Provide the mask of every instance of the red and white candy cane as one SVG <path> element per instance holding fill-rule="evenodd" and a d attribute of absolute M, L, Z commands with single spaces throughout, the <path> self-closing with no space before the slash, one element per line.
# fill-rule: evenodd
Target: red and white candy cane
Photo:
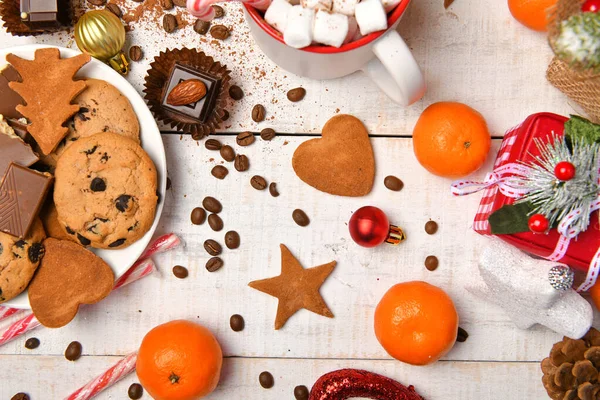
<path fill-rule="evenodd" d="M 204 21 L 210 21 L 214 19 L 215 15 L 214 9 L 211 6 L 222 1 L 216 0 L 187 0 L 187 8 L 190 13 L 197 18 Z M 264 11 L 271 5 L 272 0 L 224 0 L 227 1 L 238 1 L 253 7 L 259 10 Z"/>
<path fill-rule="evenodd" d="M 107 388 L 111 386 L 135 370 L 137 358 L 137 352 L 135 352 L 122 359 L 102 374 L 98 376 L 79 389 L 64 399 L 67 400 L 87 400 L 92 398 Z"/>
<path fill-rule="evenodd" d="M 9 317 L 22 310 L 8 307 L 0 306 L 0 321 Z"/>

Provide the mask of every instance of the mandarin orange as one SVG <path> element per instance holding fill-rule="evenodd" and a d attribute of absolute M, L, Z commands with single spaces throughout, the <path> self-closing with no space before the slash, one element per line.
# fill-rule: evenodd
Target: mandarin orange
<path fill-rule="evenodd" d="M 530 29 L 538 31 L 546 31 L 548 22 L 547 15 L 548 9 L 556 4 L 558 0 L 508 0 L 508 7 L 513 17 L 519 22 Z"/>

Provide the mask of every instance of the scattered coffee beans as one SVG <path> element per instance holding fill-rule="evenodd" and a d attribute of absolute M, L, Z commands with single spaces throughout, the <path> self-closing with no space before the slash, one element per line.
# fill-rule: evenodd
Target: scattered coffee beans
<path fill-rule="evenodd" d="M 437 257 L 433 256 L 427 256 L 425 260 L 425 266 L 429 271 L 433 271 L 437 269 L 439 264 Z"/>
<path fill-rule="evenodd" d="M 109 11 L 115 15 L 120 18 L 122 17 L 122 12 L 120 8 L 117 4 L 112 3 L 108 3 L 105 8 Z"/>
<path fill-rule="evenodd" d="M 277 185 L 275 182 L 271 182 L 269 185 L 269 191 L 272 197 L 278 197 L 279 195 L 279 193 L 277 189 Z"/>
<path fill-rule="evenodd" d="M 206 267 L 207 271 L 212 272 L 214 272 L 220 269 L 223 265 L 223 260 L 219 257 L 212 257 L 212 258 L 208 260 L 205 267 Z"/>
<path fill-rule="evenodd" d="M 233 331 L 238 332 L 239 332 L 243 330 L 245 326 L 245 322 L 242 316 L 237 314 L 230 316 L 230 326 Z"/>
<path fill-rule="evenodd" d="M 82 352 L 82 346 L 79 342 L 75 341 L 72 341 L 68 346 L 65 351 L 64 355 L 66 359 L 70 361 L 74 361 L 78 360 L 81 356 Z"/>
<path fill-rule="evenodd" d="M 469 335 L 467 331 L 460 327 L 458 328 L 457 341 L 458 342 L 464 342 L 468 339 Z"/>
<path fill-rule="evenodd" d="M 230 115 L 230 114 L 227 110 L 223 110 L 224 114 L 222 117 L 222 118 L 223 121 L 227 121 L 229 119 Z"/>
<path fill-rule="evenodd" d="M 208 196 L 203 199 L 202 204 L 204 208 L 208 211 L 212 213 L 219 214 L 222 210 L 222 204 L 216 199 L 212 197 Z"/>
<path fill-rule="evenodd" d="M 310 221 L 309 217 L 307 215 L 303 210 L 299 209 L 295 209 L 292 214 L 292 217 L 295 222 L 300 226 L 304 227 L 308 225 L 309 225 Z"/>
<path fill-rule="evenodd" d="M 260 104 L 257 104 L 253 107 L 252 112 L 252 119 L 253 121 L 258 123 L 264 121 L 266 113 L 264 106 Z"/>
<path fill-rule="evenodd" d="M 194 31 L 199 34 L 204 35 L 209 31 L 211 23 L 209 21 L 205 21 L 198 19 L 197 19 L 193 27 Z"/>
<path fill-rule="evenodd" d="M 235 231 L 228 231 L 225 235 L 225 245 L 230 249 L 235 249 L 239 248 L 240 244 L 240 238 L 239 234 Z"/>
<path fill-rule="evenodd" d="M 428 221 L 425 225 L 425 230 L 427 234 L 432 235 L 436 233 L 438 229 L 438 224 L 434 221 Z"/>
<path fill-rule="evenodd" d="M 101 6 L 105 4 L 106 0 L 88 0 L 88 3 L 93 5 L 96 6 Z"/>
<path fill-rule="evenodd" d="M 403 182 L 398 178 L 394 176 L 390 175 L 390 176 L 385 177 L 384 182 L 385 187 L 392 191 L 398 191 L 402 190 L 403 186 Z"/>
<path fill-rule="evenodd" d="M 212 151 L 220 150 L 222 147 L 222 146 L 221 142 L 216 139 L 209 139 L 205 141 L 205 148 Z"/>
<path fill-rule="evenodd" d="M 309 398 L 309 391 L 307 387 L 303 385 L 299 385 L 294 388 L 294 396 L 296 400 L 308 400 Z"/>
<path fill-rule="evenodd" d="M 164 11 L 165 10 L 169 10 L 173 9 L 174 5 L 172 0 L 160 0 L 160 4 Z"/>
<path fill-rule="evenodd" d="M 208 223 L 212 230 L 218 232 L 222 230 L 224 225 L 222 219 L 216 214 L 210 214 L 208 217 Z"/>
<path fill-rule="evenodd" d="M 242 172 L 247 171 L 249 168 L 249 160 L 247 156 L 243 155 L 236 155 L 234 161 L 234 166 L 237 171 Z"/>
<path fill-rule="evenodd" d="M 267 184 L 266 180 L 263 177 L 256 175 L 251 178 L 250 182 L 252 187 L 258 190 L 263 190 L 267 188 Z"/>
<path fill-rule="evenodd" d="M 128 395 L 130 399 L 135 400 L 142 398 L 143 394 L 144 391 L 142 386 L 141 385 L 137 383 L 132 383 L 134 384 L 131 384 L 128 390 Z"/>
<path fill-rule="evenodd" d="M 225 11 L 224 10 L 221 6 L 217 5 L 212 5 L 215 15 L 214 18 L 216 19 L 221 18 L 225 15 Z"/>
<path fill-rule="evenodd" d="M 238 134 L 236 138 L 236 141 L 239 146 L 248 146 L 254 143 L 255 139 L 254 135 L 250 132 L 243 132 L 239 134 Z"/>
<path fill-rule="evenodd" d="M 30 400 L 30 397 L 26 393 L 20 392 L 11 397 L 11 400 Z"/>
<path fill-rule="evenodd" d="M 291 89 L 287 94 L 287 98 L 292 102 L 297 102 L 303 100 L 306 94 L 306 90 L 304 88 L 298 87 L 300 88 Z"/>
<path fill-rule="evenodd" d="M 221 254 L 222 252 L 222 248 L 220 244 L 214 240 L 210 239 L 209 239 L 204 242 L 204 248 L 207 252 L 208 253 L 213 256 L 217 256 Z"/>
<path fill-rule="evenodd" d="M 203 208 L 199 207 L 197 207 L 192 210 L 190 218 L 192 223 L 195 225 L 200 225 L 204 223 L 206 219 L 206 212 Z"/>
<path fill-rule="evenodd" d="M 40 344 L 40 340 L 36 338 L 30 338 L 26 340 L 25 344 L 25 348 L 32 350 L 38 348 Z"/>
<path fill-rule="evenodd" d="M 232 85 L 229 89 L 229 94 L 232 99 L 238 101 L 236 100 L 240 100 L 244 97 L 244 93 L 243 91 L 240 87 L 236 85 Z"/>
<path fill-rule="evenodd" d="M 188 272 L 187 268 L 184 267 L 179 265 L 177 265 L 173 267 L 172 271 L 174 276 L 180 279 L 184 279 L 188 277 Z"/>
<path fill-rule="evenodd" d="M 222 180 L 228 175 L 228 169 L 224 166 L 220 165 L 216 165 L 211 171 L 211 174 L 216 178 Z"/>
<path fill-rule="evenodd" d="M 226 161 L 230 162 L 234 161 L 235 157 L 235 153 L 234 149 L 230 146 L 226 145 L 221 148 L 220 153 L 221 157 Z"/>
<path fill-rule="evenodd" d="M 271 128 L 264 128 L 260 133 L 261 139 L 267 141 L 269 141 L 275 138 L 276 134 L 275 130 Z"/>
<path fill-rule="evenodd" d="M 230 33 L 227 27 L 223 25 L 215 25 L 210 28 L 210 34 L 216 39 L 220 40 L 224 40 L 228 38 L 230 34 Z"/>
<path fill-rule="evenodd" d="M 259 376 L 259 382 L 262 387 L 266 389 L 271 389 L 274 385 L 274 379 L 271 373 L 266 371 L 263 371 Z"/>
<path fill-rule="evenodd" d="M 171 33 L 175 31 L 176 30 L 178 25 L 177 20 L 175 16 L 171 14 L 165 14 L 163 18 L 163 28 L 167 33 Z"/>
<path fill-rule="evenodd" d="M 129 52 L 129 56 L 131 60 L 132 61 L 136 62 L 142 60 L 143 56 L 143 52 L 140 46 L 135 45 L 130 47 Z"/>

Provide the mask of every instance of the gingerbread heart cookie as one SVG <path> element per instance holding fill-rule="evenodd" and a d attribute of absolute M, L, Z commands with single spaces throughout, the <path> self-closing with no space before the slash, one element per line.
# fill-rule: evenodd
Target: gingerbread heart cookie
<path fill-rule="evenodd" d="M 292 165 L 297 176 L 306 183 L 323 192 L 341 196 L 358 197 L 366 195 L 371 191 L 374 182 L 375 172 L 375 163 L 374 156 L 367 130 L 360 120 L 350 115 L 340 115 L 332 118 L 325 125 L 322 132 L 322 138 L 309 140 L 301 144 L 296 150 L 293 156 Z"/>
<path fill-rule="evenodd" d="M 105 298 L 112 290 L 114 283 L 114 274 L 110 266 L 97 256 L 88 250 L 77 244 L 72 242 L 48 238 L 43 243 L 45 254 L 30 285 L 28 294 L 33 313 L 43 326 L 57 328 L 67 325 L 76 315 L 81 304 L 91 304 L 96 303 Z"/>

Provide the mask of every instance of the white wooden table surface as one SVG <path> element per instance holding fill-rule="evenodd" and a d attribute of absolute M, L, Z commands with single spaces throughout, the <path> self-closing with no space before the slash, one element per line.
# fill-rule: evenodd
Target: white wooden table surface
<path fill-rule="evenodd" d="M 259 141 L 244 150 L 251 160 L 251 170 L 242 174 L 233 170 L 224 181 L 218 181 L 209 174 L 218 157 L 187 136 L 163 135 L 172 187 L 168 194 L 158 233 L 175 232 L 185 240 L 186 248 L 155 258 L 161 273 L 118 291 L 98 305 L 84 308 L 73 323 L 59 330 L 39 329 L 26 336 L 40 338 L 41 346 L 35 350 L 25 350 L 23 337 L 0 348 L 0 399 L 8 399 L 19 391 L 29 392 L 32 399 L 60 399 L 137 347 L 145 333 L 157 324 L 182 317 L 199 321 L 214 330 L 226 355 L 222 381 L 210 399 L 291 399 L 294 386 L 302 384 L 309 386 L 323 373 L 343 367 L 363 368 L 390 376 L 405 384 L 413 384 L 426 399 L 545 399 L 539 364 L 560 336 L 542 327 L 526 331 L 518 330 L 500 309 L 472 297 L 464 288 L 478 281 L 476 261 L 485 240 L 470 229 L 480 196 L 456 199 L 449 194 L 449 181 L 429 175 L 414 158 L 410 136 L 418 115 L 431 102 L 454 99 L 471 105 L 484 114 L 495 137 L 492 155 L 477 177 L 489 170 L 504 131 L 534 112 L 549 111 L 565 114 L 576 111 L 564 96 L 545 81 L 545 69 L 552 56 L 544 35 L 526 30 L 511 18 L 504 0 L 457 0 L 449 10 L 444 10 L 441 0 L 414 0 L 399 27 L 424 71 L 429 89 L 424 99 L 408 109 L 393 104 L 360 73 L 333 81 L 313 81 L 292 75 L 273 65 L 253 43 L 239 6 L 227 3 L 225 23 L 234 30 L 225 43 L 201 38 L 189 27 L 167 35 L 153 19 L 142 19 L 128 35 L 128 44 L 139 44 L 145 51 L 144 61 L 135 64 L 128 80 L 141 92 L 148 63 L 161 49 L 186 46 L 199 48 L 231 67 L 234 82 L 244 88 L 246 98 L 228 107 L 232 117 L 218 139 L 233 145 L 235 132 L 271 127 L 285 135 L 268 142 Z M 454 299 L 460 315 L 460 324 L 470 335 L 466 343 L 458 343 L 443 361 L 427 367 L 414 367 L 390 359 L 376 341 L 372 327 L 373 309 L 385 291 L 394 283 L 422 279 L 444 288 Z M 350 113 L 362 119 L 372 134 L 377 166 L 376 184 L 370 196 L 356 199 L 335 197 L 317 191 L 299 181 L 291 167 L 291 157 L 297 146 L 338 112 Z M 280 331 L 272 330 L 277 300 L 247 287 L 249 281 L 279 274 L 279 243 L 285 243 L 307 268 L 336 259 L 338 266 L 321 291 L 336 317 L 330 320 L 302 310 Z M 383 246 L 374 250 L 361 249 L 349 239 L 346 223 L 352 211 L 364 205 L 377 205 L 408 232 L 408 241 L 399 247 Z M 225 267 L 211 274 L 203 267 L 208 258 L 201 245 L 208 237 L 223 241 L 222 234 L 214 234 L 207 225 L 192 226 L 188 214 L 207 194 L 221 199 L 226 230 L 236 230 L 241 234 L 242 248 L 224 253 Z M 0 30 L 0 48 L 29 43 L 45 43 L 74 47 L 71 33 L 17 39 Z M 280 198 L 252 189 L 248 179 L 256 173 L 279 184 Z M 99 397 L 124 400 L 128 385 L 137 380 L 133 374 Z M 73 340 L 81 341 L 85 356 L 73 364 L 63 357 L 64 348 Z M 392 173 L 405 181 L 405 188 L 397 194 L 383 187 L 383 178 Z M 249 119 L 251 107 L 259 102 L 267 107 L 267 120 L 258 126 Z M 284 97 L 288 89 L 303 85 L 308 92 L 304 101 L 293 105 Z M 293 224 L 291 210 L 302 207 L 313 221 L 306 229 Z M 265 390 L 258 385 L 258 373 L 269 369 L 277 380 L 273 389 Z M 229 329 L 229 317 L 236 312 L 244 316 L 247 328 L 238 334 Z M 422 263 L 430 253 L 441 259 L 436 272 L 427 272 Z M 178 263 L 190 269 L 189 279 L 177 280 L 170 271 Z M 441 225 L 437 235 L 426 235 L 422 226 L 431 218 Z"/>

